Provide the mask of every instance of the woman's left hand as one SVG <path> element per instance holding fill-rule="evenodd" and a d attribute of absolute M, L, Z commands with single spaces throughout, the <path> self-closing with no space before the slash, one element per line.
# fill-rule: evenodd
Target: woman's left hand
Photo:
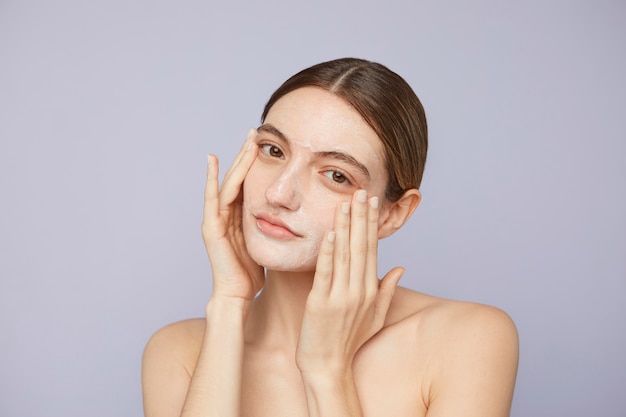
<path fill-rule="evenodd" d="M 379 218 L 378 197 L 371 197 L 368 202 L 366 190 L 359 190 L 353 194 L 352 202 L 340 204 L 335 215 L 335 230 L 328 233 L 321 245 L 312 288 L 307 300 L 296 355 L 296 363 L 304 377 L 321 374 L 352 378 L 352 362 L 358 350 L 382 328 L 397 284 L 404 270 L 398 267 L 390 270 L 380 282 L 377 275 L 378 222 Z"/>

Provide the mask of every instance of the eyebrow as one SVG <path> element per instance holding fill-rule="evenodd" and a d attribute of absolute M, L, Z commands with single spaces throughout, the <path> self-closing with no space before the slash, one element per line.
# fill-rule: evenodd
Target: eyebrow
<path fill-rule="evenodd" d="M 326 158 L 333 159 L 344 162 L 356 168 L 369 180 L 371 176 L 366 166 L 350 155 L 339 151 L 318 151 L 313 153 L 314 155 L 321 158 Z M 257 132 L 264 132 L 272 135 L 289 145 L 289 139 L 278 129 L 273 125 L 265 123 L 257 128 Z"/>

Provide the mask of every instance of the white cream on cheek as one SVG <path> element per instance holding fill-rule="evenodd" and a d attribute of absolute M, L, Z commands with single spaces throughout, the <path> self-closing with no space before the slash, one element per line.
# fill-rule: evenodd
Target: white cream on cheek
<path fill-rule="evenodd" d="M 272 164 L 272 161 L 257 161 L 252 167 L 244 184 L 244 234 L 249 252 L 256 262 L 270 269 L 285 270 L 314 270 L 321 242 L 327 232 L 333 228 L 335 207 L 343 201 L 349 201 L 349 196 L 344 197 L 328 188 L 320 174 L 311 167 L 310 162 L 312 155 L 311 147 L 302 147 L 295 145 L 288 154 L 283 170 L 279 173 L 271 172 L 272 168 L 266 168 L 266 164 Z M 289 241 L 279 241 L 266 236 L 257 229 L 256 222 L 256 213 L 271 213 L 287 223 L 295 232 L 304 235 L 297 239 Z M 275 161 L 279 164 L 283 161 Z"/>
<path fill-rule="evenodd" d="M 315 264 L 319 251 L 321 240 L 325 233 L 324 229 L 332 228 L 332 222 L 328 226 L 328 216 L 324 213 L 328 210 L 323 205 L 328 203 L 332 196 L 330 192 L 324 190 L 314 185 L 315 178 L 307 177 L 306 163 L 301 164 L 294 160 L 286 169 L 287 171 L 280 177 L 285 181 L 278 183 L 278 192 L 285 193 L 298 193 L 294 196 L 298 201 L 298 207 L 292 215 L 300 221 L 293 225 L 306 238 L 302 241 L 301 254 L 293 253 L 292 264 L 297 264 L 298 268 L 309 267 Z M 320 190 L 324 191 L 326 195 L 319 195 Z M 312 189 L 314 186 L 317 190 Z"/>
<path fill-rule="evenodd" d="M 335 211 L 340 203 L 351 200 L 353 192 L 358 188 L 365 188 L 370 196 L 377 195 L 382 199 L 386 183 L 386 178 L 383 149 L 380 140 L 372 129 L 350 105 L 331 93 L 314 87 L 305 87 L 289 93 L 277 101 L 269 111 L 264 123 L 279 131 L 288 139 L 286 143 L 272 136 L 271 129 L 259 129 L 258 142 L 277 145 L 285 154 L 284 167 L 276 166 L 269 155 L 260 156 L 261 162 L 257 161 L 246 179 L 244 195 L 244 233 L 250 254 L 256 262 L 268 268 L 286 271 L 293 270 L 314 270 L 321 242 L 327 232 L 333 228 Z M 254 212 L 266 212 L 279 217 L 303 237 L 291 240 L 279 240 L 270 238 L 261 233 L 256 224 Z M 353 157 L 368 168 L 371 178 L 367 179 L 348 163 L 340 160 L 317 160 L 319 152 L 342 152 Z M 332 186 L 329 174 L 319 171 L 337 169 L 349 173 L 354 186 Z M 282 199 L 289 197 L 294 199 L 290 208 L 271 202 L 265 192 L 269 189 Z"/>
<path fill-rule="evenodd" d="M 328 190 L 318 186 L 318 192 L 314 194 L 314 198 L 309 199 L 306 203 L 306 209 L 307 213 L 303 213 L 305 217 L 309 219 L 309 232 L 304 255 L 302 265 L 309 264 L 317 260 L 321 243 L 327 232 L 334 228 L 334 211 L 336 206 L 341 203 L 335 203 L 338 197 Z"/>
<path fill-rule="evenodd" d="M 327 232 L 333 229 L 335 212 L 339 204 L 351 200 L 355 187 L 345 187 L 351 191 L 342 193 L 329 187 L 327 178 L 322 178 L 323 173 L 319 171 L 324 165 L 318 166 L 315 160 L 316 152 L 331 150 L 354 155 L 348 146 L 337 147 L 323 142 L 314 147 L 311 143 L 291 140 L 285 155 L 286 161 L 276 161 L 277 164 L 284 163 L 283 170 L 272 179 L 263 181 L 272 170 L 264 172 L 264 164 L 273 164 L 272 160 L 263 161 L 249 173 L 250 177 L 245 183 L 250 185 L 245 193 L 244 216 L 253 221 L 257 212 L 271 212 L 277 215 L 303 237 L 293 241 L 277 241 L 264 235 L 252 224 L 246 228 L 246 243 L 250 245 L 249 250 L 255 261 L 269 269 L 301 271 L 315 269 L 321 243 Z M 366 143 L 369 153 L 363 157 L 364 146 L 361 147 L 359 155 L 355 157 L 370 168 L 383 165 L 373 147 Z M 381 176 L 375 167 L 368 189 L 379 191 L 371 195 L 383 193 L 385 188 L 380 186 Z M 270 187 L 275 188 L 270 192 L 277 193 L 281 203 L 291 208 L 287 210 L 269 202 L 265 193 Z M 354 169 L 347 169 L 343 163 L 336 163 L 341 167 L 354 174 Z M 336 165 L 331 162 L 330 167 Z"/>

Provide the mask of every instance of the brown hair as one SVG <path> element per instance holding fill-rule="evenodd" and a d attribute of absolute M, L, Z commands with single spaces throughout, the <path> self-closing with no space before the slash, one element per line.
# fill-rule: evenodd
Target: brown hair
<path fill-rule="evenodd" d="M 358 111 L 366 122 L 371 126 L 381 140 L 385 151 L 386 167 L 389 176 L 385 196 L 388 201 L 395 202 L 408 190 L 414 188 L 418 189 L 421 182 L 427 154 L 427 124 L 424 110 L 418 98 L 406 81 L 397 74 L 381 64 L 356 58 L 344 58 L 318 64 L 303 70 L 289 78 L 274 92 L 265 106 L 261 119 L 263 122 L 274 103 L 291 91 L 308 86 L 320 87 L 342 98 Z"/>

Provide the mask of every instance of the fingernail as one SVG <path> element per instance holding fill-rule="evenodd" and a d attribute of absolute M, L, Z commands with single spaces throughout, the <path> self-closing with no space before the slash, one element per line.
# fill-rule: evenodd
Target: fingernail
<path fill-rule="evenodd" d="M 327 238 L 330 243 L 333 243 L 335 241 L 336 233 L 334 231 L 330 231 L 328 234 Z"/>
<path fill-rule="evenodd" d="M 209 169 L 211 166 L 211 156 L 209 155 L 207 155 L 207 162 Z"/>
<path fill-rule="evenodd" d="M 370 206 L 373 208 L 378 208 L 379 201 L 377 196 L 375 196 L 370 199 Z"/>
<path fill-rule="evenodd" d="M 342 204 L 341 209 L 344 214 L 349 214 L 350 212 L 350 203 L 346 202 Z"/>
<path fill-rule="evenodd" d="M 356 194 L 357 201 L 361 202 L 362 203 L 366 202 L 367 196 L 367 192 L 364 190 L 358 190 Z"/>

